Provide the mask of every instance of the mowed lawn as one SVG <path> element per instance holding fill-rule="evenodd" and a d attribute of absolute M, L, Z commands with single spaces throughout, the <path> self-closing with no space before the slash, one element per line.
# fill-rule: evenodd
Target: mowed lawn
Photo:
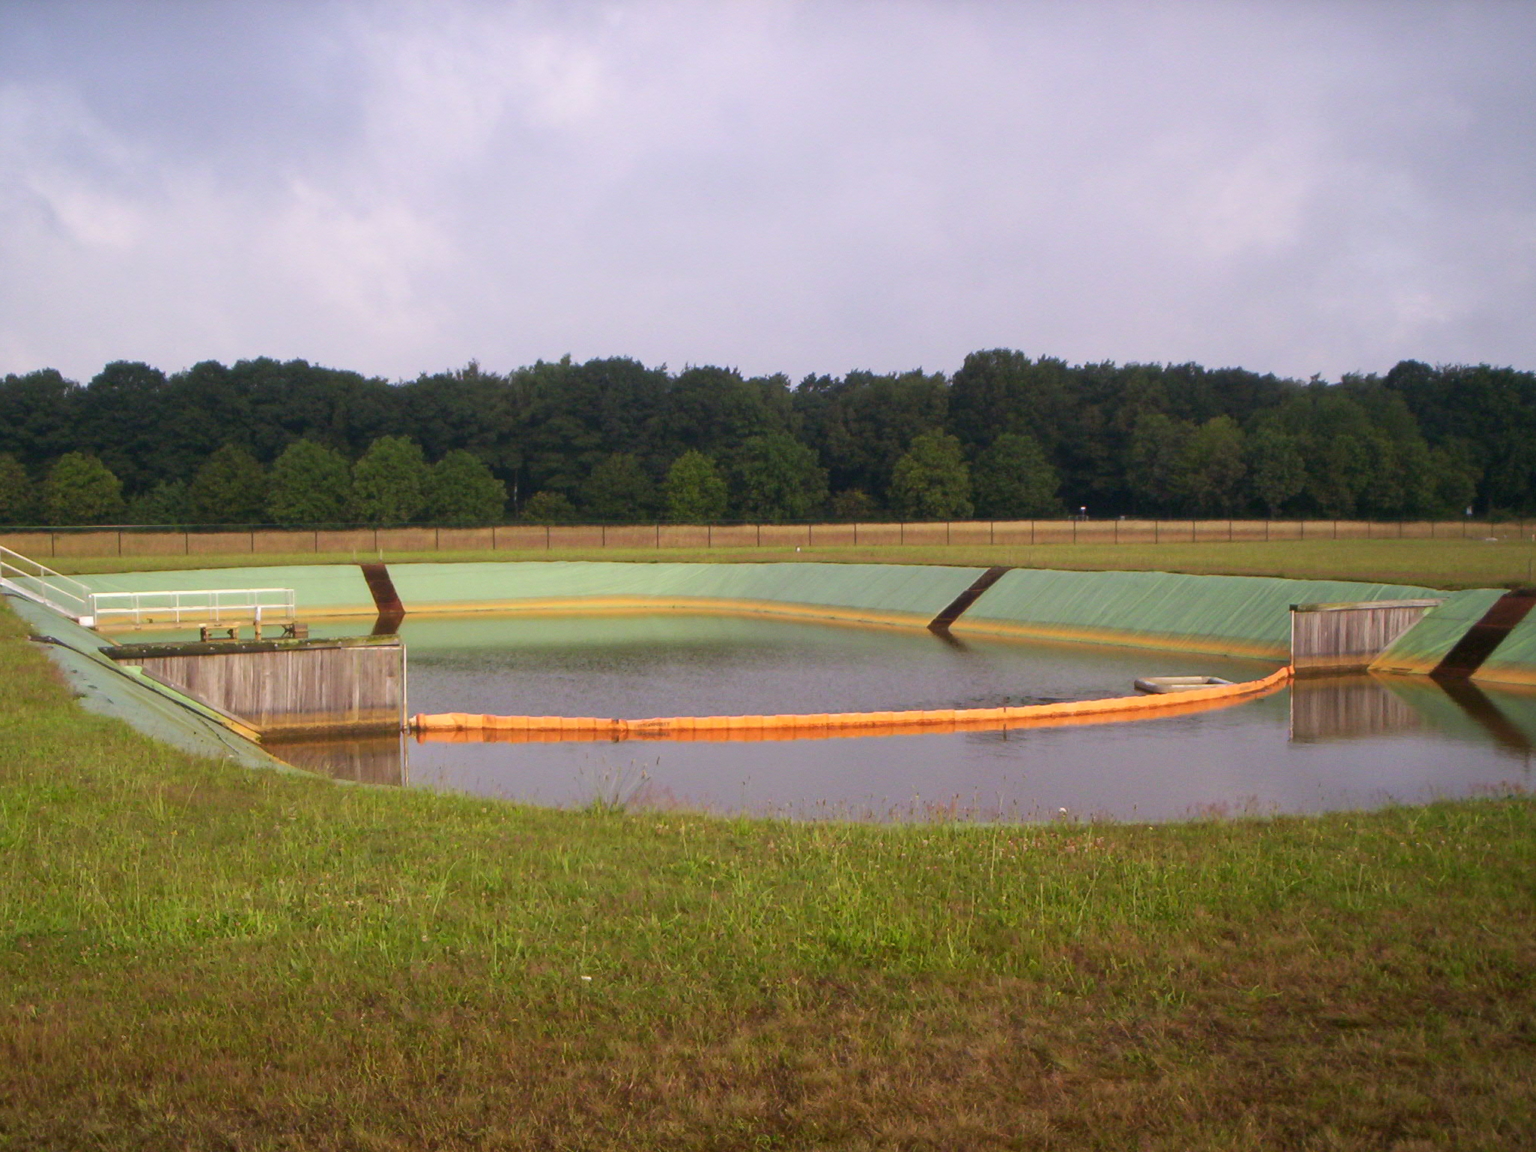
<path fill-rule="evenodd" d="M 720 819 L 680 812 L 546 811 L 472 798 L 338 785 L 299 774 L 249 771 L 183 755 L 79 710 L 8 610 L 0 630 L 0 1148 L 563 1148 L 1520 1149 L 1536 1134 L 1536 801 L 1517 792 L 1467 801 L 1335 816 L 1159 825 L 858 825 Z M 1327 575 L 1408 580 L 1339 555 Z"/>
<path fill-rule="evenodd" d="M 312 553 L 144 556 L 109 556 L 40 558 L 67 574 L 295 564 L 333 564 L 382 559 L 390 563 L 425 562 L 579 560 L 602 561 L 720 563 L 804 561 L 851 563 L 892 563 L 985 566 L 998 565 L 1079 570 L 1161 570 L 1192 573 L 1365 580 L 1446 588 L 1520 586 L 1536 582 L 1536 542 L 1511 533 L 1495 539 L 1403 539 L 1135 544 L 1060 544 L 977 546 L 897 546 L 785 548 L 503 550 L 487 552 Z"/>

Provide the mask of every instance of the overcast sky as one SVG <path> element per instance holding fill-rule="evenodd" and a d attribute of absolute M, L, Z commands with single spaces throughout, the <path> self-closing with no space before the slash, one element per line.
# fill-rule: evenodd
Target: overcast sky
<path fill-rule="evenodd" d="M 205 359 L 298 358 L 400 380 L 476 360 L 500 372 L 542 359 L 628 355 L 652 365 L 722 364 L 750 374 L 957 369 L 968 351 L 1003 346 L 1074 361 L 1203 362 L 1297 377 L 1386 370 L 1399 359 L 1536 366 L 1536 2 L 944 2 L 461 3 L 0 0 L 0 373 L 54 367 L 83 382 L 113 359 L 142 359 L 171 372 Z"/>

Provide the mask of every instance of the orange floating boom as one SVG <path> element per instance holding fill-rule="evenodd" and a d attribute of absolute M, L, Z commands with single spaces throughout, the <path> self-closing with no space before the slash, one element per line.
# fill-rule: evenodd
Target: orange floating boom
<path fill-rule="evenodd" d="M 1294 673 L 1289 665 L 1262 679 L 1171 693 L 1009 707 L 814 714 L 648 718 L 636 720 L 549 716 L 506 716 L 453 713 L 414 716 L 411 726 L 420 741 L 486 742 L 617 741 L 626 740 L 757 741 L 976 731 L 1118 722 L 1203 711 L 1261 697 L 1285 688 Z"/>

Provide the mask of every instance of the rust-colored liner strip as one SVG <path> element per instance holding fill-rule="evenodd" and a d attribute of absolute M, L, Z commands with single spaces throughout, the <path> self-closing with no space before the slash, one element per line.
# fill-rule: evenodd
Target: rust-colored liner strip
<path fill-rule="evenodd" d="M 1444 679 L 1467 678 L 1475 674 L 1514 628 L 1536 607 L 1536 588 L 1521 588 L 1507 593 L 1494 603 L 1477 623 L 1473 625 L 1430 673 L 1432 677 Z"/>
<path fill-rule="evenodd" d="M 387 565 L 381 562 L 364 562 L 359 565 L 379 614 L 372 633 L 377 635 L 394 634 L 406 612 L 388 572 Z"/>
<path fill-rule="evenodd" d="M 938 633 L 945 633 L 954 622 L 988 589 L 1010 570 L 1010 566 L 993 566 L 988 569 L 969 587 L 928 624 L 928 630 Z"/>

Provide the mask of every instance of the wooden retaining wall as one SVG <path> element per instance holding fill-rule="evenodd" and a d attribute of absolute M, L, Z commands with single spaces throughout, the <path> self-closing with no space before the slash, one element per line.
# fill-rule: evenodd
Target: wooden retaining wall
<path fill-rule="evenodd" d="M 1437 599 L 1424 599 L 1335 604 L 1291 605 L 1291 635 L 1292 665 L 1298 675 L 1364 670 L 1379 655 L 1441 601 Z"/>
<path fill-rule="evenodd" d="M 406 716 L 405 648 L 397 636 L 308 641 L 266 641 L 128 645 L 106 650 L 118 663 L 139 666 L 146 675 L 252 727 L 265 738 L 400 732 Z"/>

